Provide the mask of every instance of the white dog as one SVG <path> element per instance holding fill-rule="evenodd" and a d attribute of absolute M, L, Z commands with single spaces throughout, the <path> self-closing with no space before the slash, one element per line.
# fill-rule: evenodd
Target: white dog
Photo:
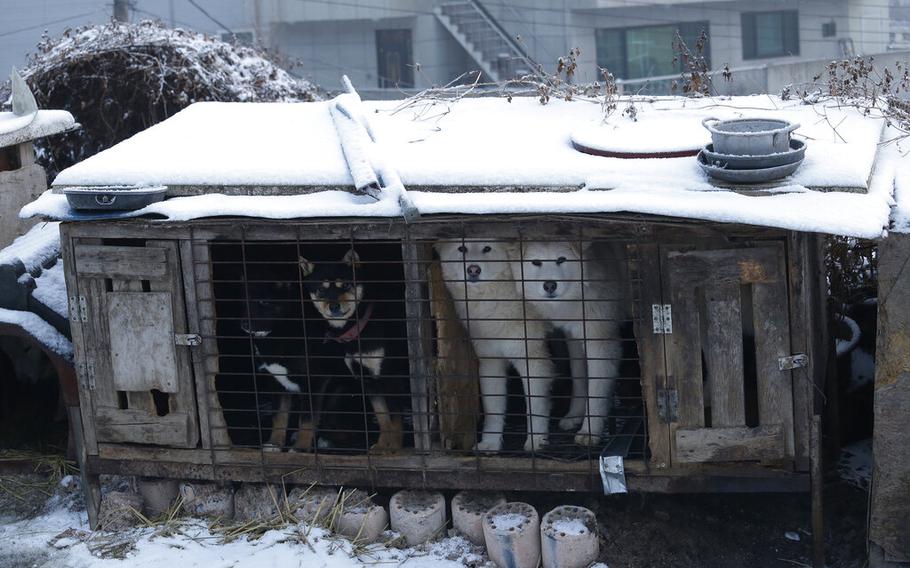
<path fill-rule="evenodd" d="M 487 451 L 498 451 L 502 449 L 507 401 L 507 372 L 510 362 L 521 376 L 527 402 L 527 420 L 528 436 L 524 447 L 527 452 L 539 449 L 547 443 L 550 402 L 549 391 L 556 372 L 544 339 L 549 328 L 541 317 L 528 314 L 513 282 L 509 249 L 512 243 L 469 241 L 443 241 L 435 245 L 442 261 L 442 275 L 454 300 L 457 314 L 464 324 L 479 360 L 479 377 L 484 415 L 483 435 L 475 449 Z"/>
<path fill-rule="evenodd" d="M 575 437 L 576 444 L 595 445 L 599 442 L 606 419 L 613 405 L 613 397 L 621 354 L 620 322 L 627 316 L 629 303 L 626 298 L 621 258 L 611 246 L 586 247 L 583 251 L 578 243 L 566 241 L 526 242 L 521 247 L 513 265 L 516 285 L 530 307 L 566 335 L 573 380 L 572 398 L 568 413 L 560 422 L 560 427 L 567 430 L 581 426 Z"/>

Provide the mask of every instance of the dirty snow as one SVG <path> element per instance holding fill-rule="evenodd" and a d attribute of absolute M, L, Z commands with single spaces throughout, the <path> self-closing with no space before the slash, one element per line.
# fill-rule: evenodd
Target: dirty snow
<path fill-rule="evenodd" d="M 693 158 L 630 160 L 593 156 L 574 151 L 570 139 L 572 132 L 599 119 L 599 105 L 556 100 L 545 106 L 532 99 L 478 99 L 426 108 L 400 108 L 401 101 L 364 102 L 384 158 L 397 172 L 421 214 L 468 213 L 587 213 L 630 212 L 878 238 L 888 225 L 896 166 L 903 160 L 894 143 L 886 147 L 876 165 L 874 183 L 868 184 L 882 132 L 882 121 L 861 116 L 855 109 L 781 101 L 770 96 L 698 100 L 662 99 L 640 104 L 639 123 L 622 124 L 623 133 L 641 124 L 643 138 L 658 136 L 660 122 L 676 121 L 700 130 L 703 117 L 766 116 L 803 124 L 796 134 L 808 140 L 807 157 L 798 171 L 775 188 L 756 197 L 720 190 L 710 183 Z M 326 102 L 295 104 L 198 103 L 145 131 L 60 173 L 53 187 L 114 184 L 204 185 L 214 193 L 207 196 L 171 199 L 122 216 L 153 215 L 176 221 L 222 215 L 285 218 L 329 216 L 398 216 L 402 212 L 394 199 L 370 205 L 333 190 L 289 197 L 222 196 L 216 193 L 224 186 L 295 186 L 346 188 L 352 184 Z M 475 186 L 554 186 L 585 189 L 558 194 L 511 192 L 464 195 L 432 191 L 434 187 Z M 66 219 L 88 218 L 70 210 L 63 196 L 46 194 L 22 210 L 22 215 Z M 811 192 L 810 188 L 865 188 L 869 193 Z M 642 139 L 630 136 L 628 149 L 634 149 Z"/>
<path fill-rule="evenodd" d="M 491 523 L 495 526 L 497 530 L 507 530 L 521 526 L 527 519 L 527 516 L 519 513 L 503 513 L 493 516 Z"/>
<path fill-rule="evenodd" d="M 241 538 L 225 543 L 219 535 L 212 533 L 204 522 L 197 520 L 185 521 L 172 535 L 160 529 L 145 528 L 115 533 L 90 533 L 85 514 L 56 507 L 35 518 L 0 526 L 0 562 L 29 559 L 29 563 L 18 565 L 48 568 L 158 568 L 165 566 L 185 568 L 247 568 L 292 567 L 351 568 L 375 565 L 391 565 L 409 568 L 460 568 L 466 565 L 483 566 L 483 558 L 476 553 L 475 547 L 460 537 L 447 538 L 427 546 L 403 549 L 388 548 L 378 543 L 355 552 L 350 542 L 323 529 L 298 525 L 267 532 L 258 539 Z M 109 552 L 118 548 L 126 552 L 123 561 L 112 557 Z"/>
<path fill-rule="evenodd" d="M 0 250 L 0 265 L 14 264 L 22 261 L 26 272 L 33 273 L 40 271 L 42 266 L 58 255 L 60 247 L 59 223 L 55 222 L 37 223 L 25 234 L 17 238 L 8 246 Z"/>
<path fill-rule="evenodd" d="M 566 535 L 575 536 L 581 535 L 587 533 L 587 527 L 581 519 L 575 519 L 564 518 L 554 521 L 552 525 L 554 530 Z"/>
<path fill-rule="evenodd" d="M 36 288 L 32 291 L 32 295 L 35 299 L 43 304 L 65 319 L 68 318 L 68 303 L 65 280 L 64 279 L 64 269 L 62 260 L 59 260 L 50 268 L 43 270 L 40 276 L 35 279 Z"/>
<path fill-rule="evenodd" d="M 18 326 L 52 351 L 67 358 L 72 357 L 72 342 L 35 313 L 0 308 L 0 324 L 6 324 Z"/>

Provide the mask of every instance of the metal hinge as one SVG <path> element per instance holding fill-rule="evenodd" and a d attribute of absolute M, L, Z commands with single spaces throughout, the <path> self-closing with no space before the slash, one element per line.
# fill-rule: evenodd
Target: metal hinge
<path fill-rule="evenodd" d="M 176 345 L 187 346 L 197 346 L 201 344 L 202 340 L 201 336 L 197 334 L 175 334 L 175 341 Z"/>
<path fill-rule="evenodd" d="M 88 321 L 88 313 L 87 302 L 84 296 L 69 296 L 69 308 L 71 321 L 75 323 Z"/>
<path fill-rule="evenodd" d="M 670 423 L 678 421 L 678 393 L 676 389 L 658 389 L 657 395 L 658 416 L 663 423 Z"/>
<path fill-rule="evenodd" d="M 652 304 L 652 316 L 653 334 L 672 334 L 672 311 L 671 304 Z"/>
<path fill-rule="evenodd" d="M 807 355 L 802 353 L 798 353 L 790 356 L 780 357 L 778 360 L 779 370 L 783 371 L 809 367 L 809 359 Z"/>
<path fill-rule="evenodd" d="M 95 390 L 96 385 L 95 382 L 95 372 L 94 365 L 92 361 L 88 361 L 85 365 L 85 372 L 87 379 L 88 385 L 90 390 Z"/>

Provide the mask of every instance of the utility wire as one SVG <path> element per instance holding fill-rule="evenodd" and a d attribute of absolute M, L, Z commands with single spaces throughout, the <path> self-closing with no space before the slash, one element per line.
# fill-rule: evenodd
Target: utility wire
<path fill-rule="evenodd" d="M 214 17 L 204 8 L 195 1 L 197 0 L 187 0 L 190 4 L 196 8 L 204 15 L 213 22 L 221 28 L 225 30 L 232 35 L 235 33 L 227 26 L 218 20 Z"/>

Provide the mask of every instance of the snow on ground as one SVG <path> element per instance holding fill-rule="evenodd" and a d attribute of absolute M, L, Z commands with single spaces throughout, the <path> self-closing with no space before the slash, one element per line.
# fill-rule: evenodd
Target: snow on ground
<path fill-rule="evenodd" d="M 865 490 L 869 490 L 873 468 L 872 439 L 865 439 L 848 445 L 842 448 L 838 468 L 840 476 L 843 480 L 856 487 Z"/>
<path fill-rule="evenodd" d="M 137 529 L 115 533 L 90 533 L 85 512 L 74 512 L 58 502 L 38 517 L 0 525 L 0 565 L 27 568 L 159 568 L 166 566 L 185 568 L 270 568 L 274 567 L 341 568 L 388 565 L 410 568 L 458 568 L 487 565 L 474 546 L 461 537 L 450 537 L 429 545 L 406 549 L 387 548 L 382 544 L 354 547 L 349 541 L 320 528 L 301 524 L 268 531 L 259 538 L 242 537 L 226 543 L 221 534 L 211 531 L 203 520 L 189 520 L 173 525 Z"/>
<path fill-rule="evenodd" d="M 600 105 L 556 100 L 545 106 L 532 99 L 477 99 L 438 104 L 438 108 L 402 107 L 402 101 L 376 101 L 363 103 L 384 156 L 398 172 L 415 205 L 424 214 L 467 213 L 590 213 L 631 212 L 876 238 L 888 227 L 895 173 L 903 159 L 897 144 L 886 145 L 875 162 L 883 124 L 848 107 L 812 105 L 765 96 L 697 100 L 659 99 L 641 105 L 637 124 L 614 114 L 602 128 L 606 142 L 612 143 L 616 129 L 638 133 L 628 137 L 628 149 L 638 148 L 643 140 L 664 138 L 668 121 L 700 130 L 702 117 L 734 118 L 752 116 L 781 118 L 802 124 L 796 135 L 807 140 L 806 158 L 799 170 L 781 185 L 756 197 L 720 190 L 709 182 L 694 158 L 633 160 L 592 156 L 572 149 L 571 132 L 599 121 Z M 373 204 L 336 190 L 286 197 L 223 196 L 216 193 L 225 186 L 273 186 L 348 187 L 352 184 L 326 102 L 295 104 L 198 103 L 143 132 L 60 173 L 54 187 L 115 184 L 209 185 L 212 195 L 170 199 L 121 216 L 153 215 L 176 221 L 215 216 L 251 216 L 273 218 L 336 216 L 398 216 L 402 212 L 393 198 Z M 22 215 L 66 219 L 90 218 L 70 209 L 63 195 L 46 194 L 22 210 Z M 470 195 L 433 191 L 436 186 L 554 186 L 585 189 L 563 193 L 494 192 Z M 812 188 L 868 188 L 868 193 L 822 192 Z M 869 184 L 874 163 L 876 174 Z M 627 146 L 619 139 L 617 149 Z"/>

